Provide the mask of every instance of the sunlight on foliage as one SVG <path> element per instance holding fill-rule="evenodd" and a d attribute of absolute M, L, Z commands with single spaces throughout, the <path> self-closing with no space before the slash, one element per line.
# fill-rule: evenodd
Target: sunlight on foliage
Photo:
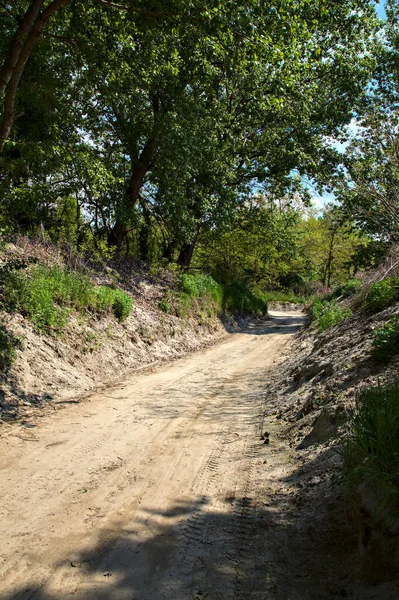
<path fill-rule="evenodd" d="M 351 309 L 338 305 L 335 300 L 330 301 L 318 299 L 313 303 L 311 308 L 312 322 L 316 323 L 320 332 L 322 332 L 333 327 L 349 317 L 352 313 Z"/>
<path fill-rule="evenodd" d="M 37 329 L 57 332 L 61 332 L 68 321 L 72 309 L 83 312 L 87 310 L 93 313 L 99 313 L 111 310 L 116 318 L 120 321 L 125 320 L 132 310 L 132 300 L 125 292 L 104 286 L 96 286 L 92 284 L 89 277 L 79 273 L 66 271 L 57 267 L 39 266 L 29 271 L 9 271 L 4 278 L 2 294 L 2 308 L 9 312 L 19 312 L 30 319 Z"/>

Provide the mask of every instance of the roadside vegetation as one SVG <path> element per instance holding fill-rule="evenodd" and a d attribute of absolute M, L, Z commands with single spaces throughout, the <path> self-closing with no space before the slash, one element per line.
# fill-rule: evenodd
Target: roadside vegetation
<path fill-rule="evenodd" d="M 311 312 L 312 320 L 317 326 L 320 332 L 323 332 L 331 328 L 340 323 L 352 314 L 352 310 L 350 308 L 341 306 L 334 300 L 329 301 L 321 299 L 317 299 L 312 303 Z"/>
<path fill-rule="evenodd" d="M 373 333 L 373 357 L 379 362 L 385 363 L 395 355 L 399 353 L 399 315 L 395 315 L 387 320 L 387 322 L 382 326 L 375 329 Z"/>
<path fill-rule="evenodd" d="M 125 320 L 131 313 L 133 302 L 130 296 L 121 290 L 105 286 L 94 285 L 87 275 L 77 272 L 71 272 L 55 266 L 35 265 L 29 268 L 27 264 L 25 269 L 20 268 L 3 270 L 0 292 L 2 310 L 11 313 L 20 313 L 31 321 L 38 331 L 43 331 L 60 334 L 68 321 L 72 310 L 82 313 L 86 311 L 97 314 L 112 312 L 119 321 Z"/>
<path fill-rule="evenodd" d="M 399 475 L 398 471 L 399 451 L 399 381 L 389 385 L 372 387 L 360 394 L 356 400 L 355 408 L 349 420 L 348 431 L 343 442 L 342 451 L 345 466 L 344 481 L 350 492 L 356 492 L 361 486 L 373 492 L 374 518 L 385 519 L 399 516 Z"/>

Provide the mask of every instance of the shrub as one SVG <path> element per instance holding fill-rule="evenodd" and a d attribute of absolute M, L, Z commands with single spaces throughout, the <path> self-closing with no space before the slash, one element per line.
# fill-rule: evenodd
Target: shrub
<path fill-rule="evenodd" d="M 47 327 L 57 331 L 61 330 L 68 318 L 68 310 L 54 303 L 53 299 L 65 297 L 65 290 L 61 290 L 59 286 L 61 280 L 57 273 L 52 272 L 57 270 L 41 267 L 39 267 L 30 273 L 22 272 L 10 272 L 5 280 L 3 290 L 3 300 L 4 308 L 11 312 L 20 312 L 29 318 L 38 330 Z"/>
<path fill-rule="evenodd" d="M 342 289 L 342 295 L 345 297 L 349 297 L 354 295 L 359 291 L 362 286 L 362 284 L 361 280 L 354 278 L 349 281 Z"/>
<path fill-rule="evenodd" d="M 171 308 L 170 304 L 166 298 L 165 296 L 160 302 L 159 305 L 160 310 L 166 314 L 169 314 L 171 310 Z"/>
<path fill-rule="evenodd" d="M 229 312 L 237 313 L 244 312 L 261 315 L 267 314 L 268 306 L 266 297 L 260 292 L 253 292 L 244 283 L 233 283 L 223 287 L 223 310 Z"/>
<path fill-rule="evenodd" d="M 331 298 L 335 298 L 342 297 L 346 298 L 350 297 L 354 295 L 359 291 L 362 286 L 361 280 L 354 278 L 348 281 L 345 285 L 342 285 L 337 288 L 336 289 L 331 296 Z"/>
<path fill-rule="evenodd" d="M 313 303 L 311 309 L 312 321 L 316 323 L 320 331 L 322 332 L 335 326 L 351 315 L 352 311 L 348 308 L 339 306 L 334 300 L 330 301 L 318 299 Z"/>
<path fill-rule="evenodd" d="M 261 315 L 266 314 L 268 306 L 266 296 L 260 292 L 250 290 L 244 283 L 235 283 L 224 285 L 218 284 L 211 276 L 202 274 L 183 274 L 180 279 L 179 286 L 179 290 L 175 305 L 177 315 L 184 318 L 189 313 L 191 305 L 196 304 L 198 310 L 199 306 L 206 309 L 211 313 L 217 311 L 236 313 L 249 313 Z M 165 297 L 162 302 L 165 309 L 168 302 Z"/>
<path fill-rule="evenodd" d="M 180 279 L 180 290 L 189 297 L 197 298 L 207 296 L 218 302 L 222 299 L 222 288 L 211 276 L 204 274 L 183 274 Z"/>
<path fill-rule="evenodd" d="M 372 346 L 373 348 L 372 353 L 374 358 L 380 362 L 384 362 L 390 359 L 395 354 L 399 352 L 399 316 L 397 315 L 388 320 L 382 327 L 378 328 L 374 331 Z"/>
<path fill-rule="evenodd" d="M 21 347 L 21 341 L 6 329 L 5 325 L 0 325 L 0 372 L 6 372 L 10 367 L 16 358 L 16 349 Z"/>
<path fill-rule="evenodd" d="M 365 310 L 370 313 L 378 312 L 390 306 L 399 296 L 399 278 L 395 277 L 389 277 L 381 281 L 373 284 L 372 284 L 366 295 L 364 306 Z"/>
<path fill-rule="evenodd" d="M 130 314 L 132 310 L 133 303 L 131 298 L 124 292 L 120 290 L 113 290 L 114 294 L 114 297 L 112 305 L 112 310 L 115 317 L 121 322 L 127 319 Z"/>
<path fill-rule="evenodd" d="M 375 491 L 378 496 L 380 507 L 387 514 L 394 512 L 398 514 L 399 508 L 399 384 L 397 382 L 388 387 L 376 387 L 370 388 L 357 398 L 354 412 L 349 421 L 349 426 L 341 450 L 345 465 L 344 481 L 349 489 L 355 489 L 359 484 L 363 484 Z"/>

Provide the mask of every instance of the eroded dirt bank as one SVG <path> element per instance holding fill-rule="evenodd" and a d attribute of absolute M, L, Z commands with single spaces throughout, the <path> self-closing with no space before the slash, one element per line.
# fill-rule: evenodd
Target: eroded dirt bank
<path fill-rule="evenodd" d="M 325 498 L 326 512 L 318 515 L 302 500 L 303 476 L 322 477 L 310 460 L 284 442 L 281 423 L 269 409 L 264 391 L 276 365 L 284 361 L 294 336 L 304 323 L 303 314 L 275 315 L 268 323 L 229 337 L 217 345 L 148 374 L 142 374 L 78 404 L 66 404 L 64 410 L 37 416 L 24 427 L 15 425 L 4 431 L 0 444 L 0 539 L 0 598 L 47 600 L 70 597 L 80 599 L 179 600 L 208 598 L 217 600 L 276 599 L 364 598 L 345 566 L 355 546 L 343 517 L 337 528 L 336 499 L 332 493 Z M 335 516 L 334 527 L 329 521 L 329 505 Z M 266 429 L 271 443 L 263 443 Z"/>

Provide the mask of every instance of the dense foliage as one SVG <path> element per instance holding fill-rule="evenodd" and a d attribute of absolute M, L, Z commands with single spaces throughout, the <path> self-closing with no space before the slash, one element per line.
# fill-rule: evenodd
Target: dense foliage
<path fill-rule="evenodd" d="M 327 213 L 321 218 L 305 214 L 303 207 L 309 197 L 308 179 L 320 187 L 330 183 L 332 174 L 338 172 L 342 157 L 330 143 L 356 114 L 361 113 L 377 57 L 376 36 L 378 25 L 372 0 L 326 0 L 259 3 L 251 1 L 211 3 L 207 0 L 111 3 L 104 0 L 20 0 L 0 6 L 0 228 L 35 233 L 105 256 L 121 251 L 149 262 L 176 262 L 183 268 L 198 266 L 225 284 L 236 280 L 262 288 L 298 289 L 309 281 L 320 279 L 327 286 L 345 279 L 355 267 L 352 257 L 366 241 Z"/>

